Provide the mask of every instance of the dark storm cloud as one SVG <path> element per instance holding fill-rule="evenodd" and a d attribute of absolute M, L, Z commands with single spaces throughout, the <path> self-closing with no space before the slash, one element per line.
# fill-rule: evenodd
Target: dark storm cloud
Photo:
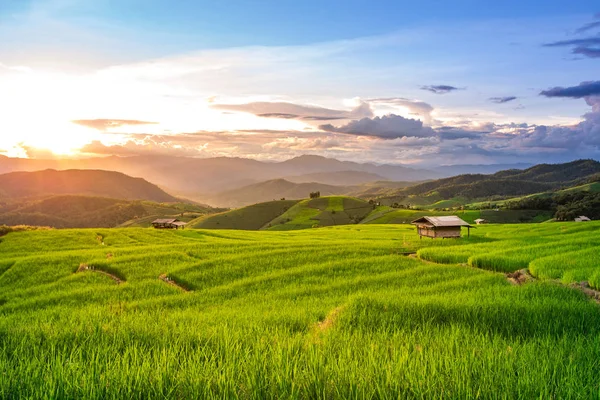
<path fill-rule="evenodd" d="M 507 96 L 505 97 L 495 97 L 489 98 L 489 101 L 499 104 L 506 103 L 514 100 L 518 98 L 515 96 Z"/>
<path fill-rule="evenodd" d="M 456 87 L 448 85 L 425 85 L 420 87 L 423 90 L 429 91 L 436 94 L 446 94 L 460 89 Z"/>
<path fill-rule="evenodd" d="M 465 129 L 458 128 L 452 127 L 443 127 L 436 129 L 438 136 L 443 140 L 471 139 L 479 139 L 488 132 L 480 131 L 473 131 Z"/>
<path fill-rule="evenodd" d="M 574 54 L 580 54 L 590 58 L 600 58 L 600 47 L 596 48 L 588 47 L 577 47 L 572 50 L 573 55 Z"/>
<path fill-rule="evenodd" d="M 540 95 L 548 97 L 556 97 L 577 98 L 581 98 L 591 96 L 600 95 L 600 81 L 591 81 L 587 82 L 581 82 L 578 86 L 566 87 L 556 87 L 540 92 Z"/>
<path fill-rule="evenodd" d="M 422 121 L 415 119 L 409 119 L 397 115 L 391 114 L 382 117 L 368 118 L 352 121 L 347 124 L 337 127 L 330 124 L 322 125 L 319 128 L 325 131 L 330 132 L 341 133 L 360 136 L 370 136 L 385 139 L 392 139 L 404 137 L 427 137 L 432 136 L 436 133 L 430 128 L 424 126 Z"/>

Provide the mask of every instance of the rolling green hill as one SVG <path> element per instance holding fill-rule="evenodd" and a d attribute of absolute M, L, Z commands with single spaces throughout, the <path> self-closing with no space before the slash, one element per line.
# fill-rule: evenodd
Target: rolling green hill
<path fill-rule="evenodd" d="M 0 398 L 99 399 L 144 398 L 376 399 L 403 398 L 494 398 L 597 399 L 600 351 L 600 309 L 594 298 L 600 285 L 598 262 L 600 222 L 478 226 L 467 240 L 419 240 L 412 226 L 400 225 L 352 225 L 289 232 L 205 230 L 163 231 L 148 229 L 103 229 L 38 231 L 10 233 L 0 239 Z M 318 207 L 340 210 L 338 199 Z"/>
<path fill-rule="evenodd" d="M 316 227 L 342 225 L 353 224 L 358 223 L 373 210 L 373 206 L 367 202 L 362 200 L 348 197 L 338 196 L 316 198 L 301 201 L 291 208 L 285 213 L 270 222 L 265 228 L 274 231 L 302 229 Z"/>
<path fill-rule="evenodd" d="M 454 210 L 450 211 L 394 208 L 383 205 L 377 207 L 363 200 L 345 196 L 330 196 L 313 199 L 275 201 L 262 203 L 216 214 L 201 217 L 190 222 L 189 227 L 201 229 L 228 229 L 281 231 L 290 230 L 306 229 L 316 227 L 356 224 L 406 224 L 424 215 L 457 215 L 470 223 L 474 223 L 474 219 L 483 218 L 492 223 L 509 223 L 542 222 L 552 218 L 552 213 L 548 210 Z"/>
<path fill-rule="evenodd" d="M 288 230 L 303 229 L 320 226 L 344 225 L 358 223 L 373 210 L 373 205 L 362 200 L 343 196 L 330 196 L 315 199 L 295 200 L 284 200 L 261 203 L 217 214 L 199 218 L 190 223 L 190 227 L 204 229 L 281 230 Z"/>
<path fill-rule="evenodd" d="M 407 204 L 433 207 L 435 203 L 440 203 L 434 207 L 443 208 L 450 205 L 455 206 L 473 202 L 477 200 L 497 200 L 501 198 L 517 197 L 539 193 L 558 190 L 592 182 L 599 179 L 600 169 L 600 163 L 593 160 L 580 160 L 562 164 L 540 164 L 525 170 L 508 170 L 489 175 L 475 174 L 469 174 L 425 182 L 420 184 L 387 192 L 380 200 L 386 204 L 397 202 L 401 204 Z"/>
<path fill-rule="evenodd" d="M 186 221 L 197 218 L 202 215 L 219 211 L 208 207 L 182 203 L 157 203 L 146 201 L 132 201 L 99 197 L 68 195 L 53 196 L 39 200 L 18 201 L 4 206 L 0 205 L 0 225 L 20 225 L 47 226 L 57 228 L 111 227 L 122 226 L 129 226 L 148 227 L 153 219 L 171 217 Z"/>
<path fill-rule="evenodd" d="M 298 202 L 297 200 L 281 200 L 256 204 L 249 206 L 196 219 L 189 223 L 189 228 L 208 229 L 230 229 L 253 230 L 259 230 L 273 220 L 284 213 Z"/>

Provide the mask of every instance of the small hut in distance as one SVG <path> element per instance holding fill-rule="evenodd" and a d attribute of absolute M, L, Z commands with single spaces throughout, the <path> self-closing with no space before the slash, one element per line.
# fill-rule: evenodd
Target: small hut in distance
<path fill-rule="evenodd" d="M 586 216 L 579 216 L 574 219 L 575 222 L 584 222 L 591 221 L 591 219 Z"/>
<path fill-rule="evenodd" d="M 437 238 L 461 238 L 461 227 L 467 227 L 468 231 L 468 236 L 470 236 L 470 231 L 471 225 L 457 216 L 439 216 L 437 217 L 425 216 L 411 222 L 416 226 L 420 238 L 424 237 Z"/>
<path fill-rule="evenodd" d="M 180 229 L 178 228 L 184 229 L 186 223 L 181 221 L 177 219 L 157 219 L 151 223 L 155 229 Z"/>
<path fill-rule="evenodd" d="M 484 219 L 480 218 L 476 219 L 473 221 L 478 225 L 484 224 L 488 223 L 488 221 Z"/>

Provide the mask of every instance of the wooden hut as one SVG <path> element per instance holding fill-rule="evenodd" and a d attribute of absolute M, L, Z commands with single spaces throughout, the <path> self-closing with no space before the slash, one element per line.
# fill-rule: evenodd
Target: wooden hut
<path fill-rule="evenodd" d="M 470 231 L 471 225 L 465 221 L 456 216 L 439 216 L 437 217 L 425 216 L 411 222 L 416 226 L 419 235 L 422 239 L 423 236 L 433 238 L 461 238 L 461 227 L 467 227 L 468 231 L 468 236 L 470 236 Z"/>
<path fill-rule="evenodd" d="M 591 219 L 586 216 L 579 216 L 574 219 L 575 222 L 584 222 L 591 221 Z"/>
<path fill-rule="evenodd" d="M 478 225 L 484 224 L 488 223 L 488 221 L 484 219 L 480 218 L 476 219 L 473 221 Z"/>
<path fill-rule="evenodd" d="M 153 227 L 157 229 L 180 229 L 178 228 L 184 229 L 186 223 L 181 221 L 177 219 L 156 219 L 156 220 L 152 222 Z"/>

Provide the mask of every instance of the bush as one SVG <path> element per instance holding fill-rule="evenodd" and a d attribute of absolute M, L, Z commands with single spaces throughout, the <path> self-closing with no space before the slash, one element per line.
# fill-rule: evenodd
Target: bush
<path fill-rule="evenodd" d="M 37 226 L 19 225 L 15 226 L 0 225 L 0 237 L 12 232 L 28 231 L 35 230 L 46 230 L 53 229 L 49 227 Z"/>

